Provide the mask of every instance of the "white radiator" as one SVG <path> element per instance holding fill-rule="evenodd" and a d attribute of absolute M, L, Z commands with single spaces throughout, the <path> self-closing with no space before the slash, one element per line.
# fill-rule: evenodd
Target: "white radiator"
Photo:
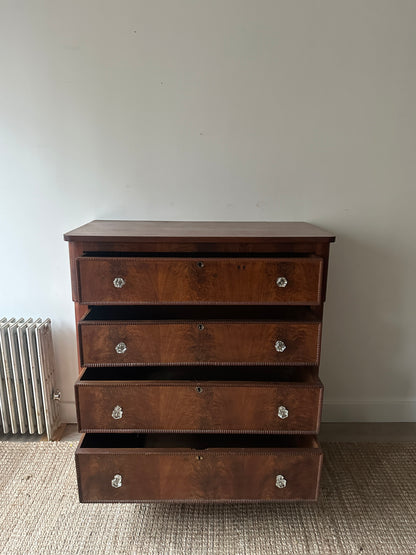
<path fill-rule="evenodd" d="M 24 320 L 1 318 L 0 323 L 0 411 L 1 427 L 4 434 L 12 433 L 47 434 L 48 441 L 52 439 L 60 423 L 59 407 L 60 393 L 55 387 L 55 366 L 50 319 Z"/>

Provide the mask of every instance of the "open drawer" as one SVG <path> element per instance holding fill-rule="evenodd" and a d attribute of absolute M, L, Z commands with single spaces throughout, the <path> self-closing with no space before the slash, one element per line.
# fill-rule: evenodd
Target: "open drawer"
<path fill-rule="evenodd" d="M 317 256 L 277 257 L 231 257 L 207 256 L 206 254 L 197 258 L 180 256 L 84 256 L 76 259 L 79 297 L 74 299 L 86 304 L 182 304 L 210 304 L 214 303 L 233 304 L 288 304 L 319 305 L 321 299 L 323 259 Z"/>
<path fill-rule="evenodd" d="M 313 367 L 205 367 L 176 367 L 85 367 L 75 385 L 75 391 L 79 428 L 80 432 L 117 432 L 124 431 L 135 432 L 154 431 L 211 432 L 230 431 L 242 433 L 318 433 L 320 419 L 323 387 Z"/>
<path fill-rule="evenodd" d="M 227 307 L 167 307 L 163 306 L 147 307 L 97 307 L 90 309 L 79 323 L 79 335 L 82 366 L 115 366 L 151 364 L 223 364 L 319 365 L 321 333 L 321 323 L 311 310 L 303 307 Z"/>
<path fill-rule="evenodd" d="M 87 434 L 82 437 L 76 452 L 76 461 L 80 502 L 91 502 L 188 501 L 192 502 L 211 501 L 221 502 L 228 501 L 265 501 L 316 500 L 322 463 L 322 452 L 315 436 L 292 436 L 212 434 Z"/>

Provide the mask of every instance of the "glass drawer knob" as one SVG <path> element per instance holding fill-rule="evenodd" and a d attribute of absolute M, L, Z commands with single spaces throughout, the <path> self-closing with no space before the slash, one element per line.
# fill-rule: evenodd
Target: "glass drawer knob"
<path fill-rule="evenodd" d="M 279 340 L 277 340 L 275 344 L 275 348 L 277 352 L 281 353 L 281 352 L 285 351 L 286 347 L 285 343 L 283 341 Z"/>
<path fill-rule="evenodd" d="M 121 419 L 123 415 L 123 411 L 121 407 L 117 405 L 113 410 L 112 413 L 112 418 L 116 420 L 119 419 Z"/>
<path fill-rule="evenodd" d="M 282 276 L 277 278 L 276 283 L 278 287 L 282 288 L 286 287 L 288 282 L 286 278 Z"/>
<path fill-rule="evenodd" d="M 126 352 L 127 348 L 127 345 L 123 342 L 121 342 L 116 345 L 115 350 L 118 354 L 122 354 Z"/>
<path fill-rule="evenodd" d="M 126 283 L 124 279 L 121 277 L 117 277 L 113 280 L 113 284 L 115 288 L 122 288 L 125 284 Z"/>
<path fill-rule="evenodd" d="M 276 486 L 277 487 L 281 489 L 286 487 L 287 483 L 287 482 L 283 475 L 277 475 L 275 484 Z"/>
<path fill-rule="evenodd" d="M 289 412 L 285 406 L 279 406 L 278 411 L 278 417 L 281 419 L 285 419 L 289 416 Z"/>
<path fill-rule="evenodd" d="M 119 474 L 115 474 L 111 482 L 112 487 L 117 488 L 121 487 L 122 485 L 122 476 Z"/>

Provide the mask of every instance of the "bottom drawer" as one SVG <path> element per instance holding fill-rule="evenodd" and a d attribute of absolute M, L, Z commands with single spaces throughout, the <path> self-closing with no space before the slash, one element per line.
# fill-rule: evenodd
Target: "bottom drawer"
<path fill-rule="evenodd" d="M 322 452 L 315 436 L 287 436 L 220 434 L 121 434 L 83 434 L 76 452 L 76 461 L 80 502 L 93 502 L 188 501 L 192 502 L 217 501 L 266 501 L 317 500 L 322 458 Z"/>

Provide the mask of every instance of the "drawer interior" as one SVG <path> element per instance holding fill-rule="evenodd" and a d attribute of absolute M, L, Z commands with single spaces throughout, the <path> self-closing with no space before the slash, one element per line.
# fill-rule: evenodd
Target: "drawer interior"
<path fill-rule="evenodd" d="M 84 369 L 78 381 L 82 383 L 93 381 L 97 382 L 112 381 L 116 382 L 123 381 L 142 381 L 146 380 L 169 381 L 193 381 L 197 382 L 208 381 L 218 381 L 277 382 L 283 382 L 305 384 L 322 385 L 317 375 L 317 367 L 304 367 L 294 366 L 280 367 L 266 366 L 252 367 L 238 366 L 240 367 L 196 366 L 177 367 L 173 366 L 159 366 L 133 367 L 88 367 Z"/>
<path fill-rule="evenodd" d="M 145 434 L 123 433 L 112 434 L 102 433 L 87 433 L 81 440 L 79 448 L 99 448 L 103 449 L 132 448 L 146 448 L 165 449 L 180 448 L 196 450 L 217 449 L 254 448 L 258 449 L 271 448 L 298 448 L 319 449 L 319 444 L 315 436 L 260 434 L 203 434 L 163 433 Z"/>
<path fill-rule="evenodd" d="M 186 320 L 190 321 L 249 320 L 265 321 L 318 322 L 319 318 L 315 314 L 312 309 L 301 306 L 252 306 L 222 306 L 218 305 L 212 306 L 167 306 L 163 305 L 147 306 L 115 306 L 92 306 L 84 317 L 82 322 L 107 321 L 148 321 L 155 320 L 159 321 Z"/>
<path fill-rule="evenodd" d="M 82 258 L 94 257 L 98 258 L 169 258 L 173 259 L 184 258 L 216 258 L 221 259 L 240 258 L 267 258 L 276 259 L 283 258 L 287 259 L 294 258 L 317 258 L 315 254 L 310 253 L 284 252 L 245 252 L 241 253 L 235 252 L 181 252 L 175 255 L 170 252 L 142 252 L 110 251 L 84 251 Z"/>

